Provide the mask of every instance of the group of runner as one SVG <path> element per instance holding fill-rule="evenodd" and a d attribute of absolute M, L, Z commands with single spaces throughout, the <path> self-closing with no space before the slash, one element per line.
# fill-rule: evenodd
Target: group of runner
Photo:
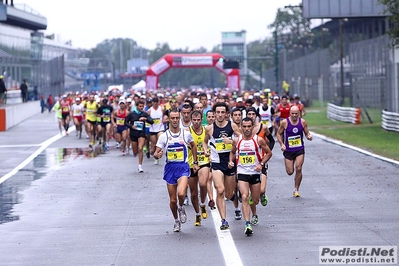
<path fill-rule="evenodd" d="M 68 134 L 69 116 L 73 119 L 79 139 L 84 126 L 91 148 L 98 142 L 106 150 L 110 148 L 109 141 L 112 135 L 116 142 L 116 147 L 121 149 L 124 156 L 131 148 L 134 156 L 138 156 L 138 172 L 144 172 L 142 167 L 144 154 L 149 158 L 154 157 L 154 164 L 159 164 L 159 159 L 165 155 L 166 160 L 163 177 L 166 182 L 170 201 L 170 208 L 175 221 L 173 231 L 180 232 L 181 224 L 187 221 L 185 209 L 188 200 L 187 193 L 189 188 L 193 208 L 196 214 L 194 222 L 194 226 L 201 226 L 201 220 L 208 217 L 206 198 L 208 197 L 208 208 L 218 209 L 221 219 L 221 230 L 229 229 L 226 213 L 226 200 L 234 201 L 235 219 L 240 220 L 244 215 L 245 225 L 244 231 L 247 236 L 253 233 L 252 225 L 257 225 L 259 220 L 256 210 L 259 201 L 264 207 L 269 202 L 266 193 L 268 164 L 275 142 L 273 131 L 284 153 L 286 172 L 290 175 L 295 174 L 293 196 L 300 197 L 299 188 L 302 178 L 302 166 L 304 159 L 303 134 L 308 140 L 312 139 L 306 121 L 301 117 L 307 114 L 298 96 L 294 96 L 289 103 L 288 96 L 270 95 L 266 92 L 245 93 L 240 95 L 229 92 L 221 92 L 214 96 L 203 92 L 181 92 L 175 93 L 135 93 L 129 96 L 115 96 L 75 95 L 70 97 L 63 95 L 53 108 L 58 112 L 60 132 L 63 125 L 66 134 Z M 216 199 L 213 198 L 213 187 L 216 191 Z M 240 200 L 242 204 L 242 214 L 238 204 Z"/>

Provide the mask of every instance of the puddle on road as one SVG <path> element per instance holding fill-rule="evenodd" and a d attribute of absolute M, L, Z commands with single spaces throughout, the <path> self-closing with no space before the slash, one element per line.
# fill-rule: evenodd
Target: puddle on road
<path fill-rule="evenodd" d="M 96 147 L 92 149 L 90 148 L 47 148 L 23 169 L 0 185 L 0 224 L 13 221 L 19 220 L 19 216 L 13 215 L 12 210 L 13 206 L 22 202 L 23 197 L 20 192 L 21 192 L 30 186 L 32 182 L 45 176 L 49 171 L 66 163 L 80 159 L 92 159 L 104 153 L 104 149 L 101 147 Z"/>

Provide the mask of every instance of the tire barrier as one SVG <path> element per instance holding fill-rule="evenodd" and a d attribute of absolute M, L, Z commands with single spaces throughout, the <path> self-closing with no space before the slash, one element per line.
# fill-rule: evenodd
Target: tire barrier
<path fill-rule="evenodd" d="M 345 107 L 341 107 L 333 104 L 332 103 L 328 103 L 327 110 L 327 118 L 333 120 L 355 124 L 360 124 L 361 110 L 360 108 Z"/>
<path fill-rule="evenodd" d="M 382 113 L 382 128 L 386 130 L 391 131 L 399 132 L 399 113 L 390 112 L 383 110 Z"/>

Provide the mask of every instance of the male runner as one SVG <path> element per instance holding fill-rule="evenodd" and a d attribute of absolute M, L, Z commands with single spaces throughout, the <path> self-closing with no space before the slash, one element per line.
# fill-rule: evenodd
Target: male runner
<path fill-rule="evenodd" d="M 250 222 L 249 192 L 251 193 L 253 202 L 255 204 L 259 203 L 260 191 L 260 172 L 264 166 L 271 157 L 272 153 L 265 140 L 259 137 L 253 133 L 254 122 L 251 118 L 247 117 L 242 120 L 241 128 L 243 132 L 243 134 L 234 140 L 232 149 L 230 155 L 229 167 L 232 168 L 235 166 L 235 160 L 237 163 L 237 177 L 242 198 L 242 207 L 245 223 L 245 229 L 244 233 L 250 236 L 253 232 Z M 262 150 L 265 155 L 262 157 Z"/>
<path fill-rule="evenodd" d="M 81 138 L 82 130 L 83 112 L 84 108 L 82 104 L 81 105 L 81 100 L 78 96 L 76 99 L 75 97 L 75 103 L 72 105 L 71 110 L 71 117 L 73 117 L 74 123 L 76 130 L 77 133 L 79 137 L 80 140 Z"/>
<path fill-rule="evenodd" d="M 208 215 L 206 208 L 205 203 L 207 192 L 207 183 L 208 181 L 210 164 L 209 157 L 205 156 L 202 144 L 205 138 L 205 127 L 202 126 L 202 112 L 198 111 L 191 112 L 191 118 L 192 126 L 190 126 L 188 130 L 191 134 L 193 138 L 195 144 L 197 148 L 197 162 L 193 160 L 193 155 L 191 149 L 189 149 L 189 154 L 190 176 L 189 182 L 191 198 L 192 204 L 196 213 L 194 225 L 199 227 L 201 224 L 201 219 L 207 219 Z M 201 202 L 199 205 L 198 198 L 198 184 L 200 188 L 200 196 Z M 199 171 L 194 171 L 194 165 L 199 165 Z M 201 208 L 201 214 L 199 213 Z"/>
<path fill-rule="evenodd" d="M 214 186 L 217 191 L 217 197 L 216 201 L 222 223 L 220 227 L 221 230 L 229 229 L 229 225 L 226 219 L 226 214 L 225 197 L 231 199 L 235 192 L 236 184 L 234 176 L 236 171 L 235 167 L 231 168 L 228 167 L 229 157 L 233 142 L 232 137 L 234 132 L 238 137 L 241 133 L 238 127 L 230 121 L 226 121 L 226 114 L 230 110 L 225 102 L 218 102 L 212 107 L 215 113 L 216 119 L 214 123 L 206 127 L 206 135 L 203 144 L 203 149 L 206 155 L 209 156 L 208 147 L 208 141 L 210 141 L 210 153 L 212 165 L 212 175 Z"/>
<path fill-rule="evenodd" d="M 122 148 L 122 154 L 124 157 L 125 153 L 127 134 L 127 127 L 125 124 L 125 120 L 129 112 L 126 108 L 126 104 L 124 99 L 120 99 L 119 102 L 119 109 L 113 112 L 111 119 L 111 121 L 115 129 L 115 139 L 117 143 L 117 148 L 118 148 L 122 145 L 121 150 Z"/>
<path fill-rule="evenodd" d="M 152 155 L 155 152 L 156 144 L 158 140 L 160 135 L 162 134 L 164 130 L 163 123 L 163 117 L 164 111 L 163 107 L 159 105 L 159 99 L 156 97 L 152 99 L 152 106 L 148 111 L 148 113 L 153 120 L 154 122 L 150 127 L 149 131 L 150 133 L 151 151 Z M 154 164 L 158 164 L 159 162 L 158 160 L 154 159 Z"/>
<path fill-rule="evenodd" d="M 104 98 L 102 101 L 101 105 L 97 111 L 97 115 L 101 118 L 99 131 L 100 133 L 101 131 L 100 136 L 102 136 L 104 145 L 104 149 L 107 150 L 109 149 L 109 139 L 112 132 L 112 127 L 111 116 L 113 112 L 113 108 L 112 106 L 108 104 L 108 99 Z"/>
<path fill-rule="evenodd" d="M 300 185 L 302 180 L 302 166 L 304 162 L 304 156 L 305 152 L 303 139 L 303 135 L 305 132 L 305 137 L 310 141 L 312 140 L 312 136 L 309 131 L 307 123 L 303 118 L 300 118 L 299 110 L 297 106 L 292 106 L 290 112 L 290 117 L 281 121 L 279 129 L 277 133 L 277 138 L 283 152 L 285 164 L 286 171 L 288 175 L 292 175 L 295 170 L 294 186 L 293 197 L 300 197 L 299 190 Z"/>
<path fill-rule="evenodd" d="M 185 223 L 187 220 L 187 216 L 183 205 L 185 196 L 187 192 L 188 179 L 190 174 L 190 169 L 188 163 L 188 146 L 191 147 L 194 162 L 197 162 L 197 153 L 196 146 L 189 131 L 184 130 L 180 128 L 180 115 L 178 109 L 175 108 L 170 110 L 169 115 L 169 129 L 162 133 L 156 145 L 156 149 L 154 155 L 154 159 L 160 159 L 165 151 L 166 155 L 166 163 L 164 169 L 164 176 L 163 178 L 166 182 L 170 201 L 169 205 L 173 216 L 175 220 L 173 231 L 176 232 L 181 232 L 181 223 Z M 194 171 L 198 171 L 198 165 L 194 164 Z"/>

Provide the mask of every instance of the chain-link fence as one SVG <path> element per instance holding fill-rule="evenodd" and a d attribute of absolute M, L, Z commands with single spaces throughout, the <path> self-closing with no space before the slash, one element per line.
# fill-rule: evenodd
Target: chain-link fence
<path fill-rule="evenodd" d="M 399 71 L 393 60 L 393 51 L 389 46 L 389 39 L 386 35 L 375 38 L 347 44 L 346 54 L 343 58 L 342 70 L 337 50 L 324 49 L 308 54 L 305 51 L 304 55 L 293 60 L 289 60 L 290 57 L 285 50 L 279 51 L 279 85 L 285 79 L 290 85 L 290 95 L 298 94 L 306 104 L 317 101 L 322 105 L 326 101 L 333 102 L 339 99 L 343 91 L 345 98 L 350 98 L 350 105 L 354 107 L 368 107 L 384 109 L 391 111 L 397 111 L 399 103 L 396 102 L 398 98 Z M 276 86 L 275 68 L 265 71 L 266 79 L 266 85 L 273 90 L 283 93 L 281 86 Z M 341 71 L 343 74 L 343 90 L 341 87 Z"/>

